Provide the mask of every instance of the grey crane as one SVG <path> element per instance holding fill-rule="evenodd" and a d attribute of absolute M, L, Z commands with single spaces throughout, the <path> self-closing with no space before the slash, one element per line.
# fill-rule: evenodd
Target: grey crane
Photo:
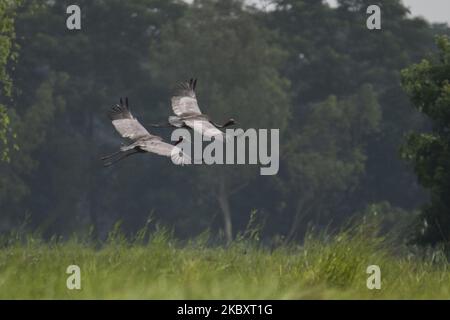
<path fill-rule="evenodd" d="M 238 123 L 232 118 L 222 125 L 213 122 L 208 115 L 203 114 L 200 110 L 196 96 L 195 90 L 197 82 L 197 79 L 192 78 L 188 81 L 179 83 L 171 99 L 171 105 L 175 115 L 168 118 L 168 124 L 164 125 L 155 124 L 151 126 L 158 127 L 166 126 L 175 127 L 188 127 L 204 136 L 210 137 L 214 137 L 217 139 L 222 139 L 225 134 L 217 128 L 223 128 Z"/>
<path fill-rule="evenodd" d="M 110 155 L 102 157 L 105 166 L 110 166 L 134 154 L 148 152 L 172 158 L 173 163 L 182 165 L 191 163 L 191 158 L 175 145 L 181 142 L 182 138 L 174 145 L 164 142 L 162 138 L 158 136 L 150 134 L 131 113 L 128 104 L 128 98 L 125 98 L 125 105 L 120 97 L 120 103 L 115 106 L 110 110 L 109 115 L 113 126 L 122 137 L 131 141 L 131 143 L 120 148 L 120 150 Z"/>

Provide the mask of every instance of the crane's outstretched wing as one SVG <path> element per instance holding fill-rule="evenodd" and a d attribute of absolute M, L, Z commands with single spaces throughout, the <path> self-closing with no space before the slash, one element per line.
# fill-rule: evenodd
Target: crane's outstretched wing
<path fill-rule="evenodd" d="M 142 150 L 171 158 L 173 163 L 179 165 L 191 164 L 191 158 L 178 147 L 171 144 L 165 142 L 160 139 L 151 139 L 149 140 L 143 140 L 139 145 Z"/>
<path fill-rule="evenodd" d="M 135 141 L 147 137 L 153 137 L 139 122 L 131 113 L 128 106 L 128 98 L 126 98 L 124 105 L 122 98 L 120 98 L 120 104 L 115 106 L 110 110 L 109 115 L 113 125 L 117 131 L 122 137 Z"/>
<path fill-rule="evenodd" d="M 196 97 L 195 90 L 197 80 L 191 78 L 189 82 L 185 82 L 179 83 L 176 89 L 174 94 L 171 99 L 171 103 L 173 111 L 177 116 L 195 115 L 199 115 L 201 114 Z"/>
<path fill-rule="evenodd" d="M 218 140 L 223 141 L 223 139 L 227 139 L 228 141 L 228 138 L 225 133 L 217 128 L 211 123 L 205 119 L 199 120 L 201 119 L 186 119 L 188 120 L 184 120 L 184 122 L 187 126 L 191 128 L 196 132 L 202 135 L 210 138 L 213 137 Z"/>

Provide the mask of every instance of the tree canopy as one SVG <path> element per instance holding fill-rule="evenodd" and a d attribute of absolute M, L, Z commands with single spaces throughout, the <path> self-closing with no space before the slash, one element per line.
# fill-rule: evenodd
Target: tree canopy
<path fill-rule="evenodd" d="M 322 0 L 277 0 L 266 10 L 238 0 L 196 0 L 192 2 L 173 0 L 80 0 L 82 30 L 68 30 L 66 9 L 71 1 L 0 0 L 0 146 L 11 161 L 0 163 L 0 233 L 22 226 L 42 232 L 46 236 L 80 234 L 103 240 L 116 221 L 121 221 L 125 231 L 134 232 L 151 220 L 170 227 L 179 238 L 188 238 L 208 230 L 229 241 L 243 230 L 252 216 L 263 226 L 264 239 L 301 240 L 308 228 L 339 227 L 350 217 L 382 208 L 386 214 L 414 220 L 418 209 L 431 196 L 430 204 L 423 213 L 428 224 L 446 224 L 448 161 L 446 157 L 448 138 L 448 96 L 448 41 L 440 40 L 440 59 L 419 60 L 436 50 L 433 43 L 435 35 L 449 34 L 448 25 L 431 25 L 423 19 L 408 16 L 406 7 L 398 0 L 382 0 L 382 30 L 367 30 L 366 25 L 368 0 L 341 0 L 335 9 Z M 280 128 L 280 170 L 276 176 L 260 176 L 256 166 L 234 165 L 193 166 L 174 169 L 169 160 L 150 155 L 132 158 L 110 168 L 103 168 L 99 157 L 118 148 L 121 143 L 105 113 L 122 97 L 128 96 L 133 114 L 144 124 L 163 122 L 170 114 L 170 95 L 176 82 L 198 77 L 197 96 L 202 110 L 219 123 L 233 116 L 242 128 Z M 405 152 L 414 165 L 415 170 L 401 159 L 400 148 L 406 132 L 428 132 L 411 136 Z M 152 132 L 170 140 L 170 130 L 149 128 Z M 442 229 L 448 237 L 450 229 Z M 415 63 L 402 74 L 401 70 Z"/>
<path fill-rule="evenodd" d="M 449 245 L 450 225 L 450 217 L 449 213 L 450 205 L 450 41 L 448 37 L 442 36 L 436 40 L 439 51 L 435 56 L 423 60 L 419 63 L 411 66 L 402 72 L 402 84 L 417 109 L 431 120 L 431 130 L 423 133 L 411 133 L 403 150 L 405 158 L 411 161 L 421 184 L 430 191 L 430 200 L 423 210 L 419 227 L 420 231 L 418 238 L 424 242 L 434 244 L 441 242 Z"/>

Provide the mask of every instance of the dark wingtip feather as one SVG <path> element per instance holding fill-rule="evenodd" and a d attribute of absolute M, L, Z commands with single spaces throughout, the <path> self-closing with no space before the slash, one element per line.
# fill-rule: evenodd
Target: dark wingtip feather
<path fill-rule="evenodd" d="M 120 100 L 120 104 L 118 104 L 112 107 L 108 113 L 109 118 L 112 120 L 127 119 L 131 119 L 133 118 L 129 110 L 128 105 L 128 97 L 125 98 L 125 105 L 123 104 L 123 100 L 121 96 Z"/>
<path fill-rule="evenodd" d="M 194 91 L 196 86 L 197 80 L 193 78 L 188 79 L 190 80 L 179 82 L 176 86 L 173 95 L 176 96 L 195 96 L 195 91 Z"/>

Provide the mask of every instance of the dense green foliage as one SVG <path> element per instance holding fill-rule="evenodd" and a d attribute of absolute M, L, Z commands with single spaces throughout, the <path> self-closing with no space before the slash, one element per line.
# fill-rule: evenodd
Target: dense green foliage
<path fill-rule="evenodd" d="M 9 150 L 13 142 L 9 141 L 11 137 L 14 138 L 14 134 L 11 134 L 10 125 L 10 120 L 5 103 L 11 98 L 12 92 L 12 83 L 10 75 L 8 71 L 8 67 L 10 63 L 15 61 L 17 57 L 15 50 L 14 43 L 15 36 L 14 29 L 14 12 L 17 3 L 7 0 L 1 0 L 0 3 L 0 161 L 9 161 Z"/>
<path fill-rule="evenodd" d="M 450 40 L 446 37 L 438 37 L 437 42 L 439 53 L 434 57 L 423 61 L 404 70 L 402 74 L 404 87 L 410 96 L 416 108 L 430 118 L 432 122 L 431 132 L 423 133 L 414 133 L 410 135 L 404 150 L 405 157 L 413 163 L 421 184 L 430 190 L 431 196 L 430 203 L 425 206 L 422 215 L 421 234 L 420 239 L 426 242 L 434 244 L 438 242 L 443 242 L 448 245 L 450 232 L 450 105 Z"/>
<path fill-rule="evenodd" d="M 79 0 L 82 16 L 82 30 L 66 29 L 66 9 L 70 1 L 23 0 L 20 6 L 1 7 L 0 16 L 5 12 L 16 20 L 7 19 L 7 37 L 2 37 L 0 70 L 7 70 L 14 85 L 4 76 L 0 103 L 8 102 L 8 115 L 19 149 L 10 149 L 10 163 L 0 163 L 0 234 L 24 224 L 29 230 L 39 229 L 46 238 L 56 235 L 66 237 L 74 233 L 104 240 L 115 221 L 122 220 L 125 232 L 134 233 L 151 216 L 173 229 L 177 238 L 191 238 L 207 229 L 229 241 L 243 230 L 252 212 L 265 225 L 261 235 L 265 241 L 302 240 L 308 226 L 322 228 L 339 226 L 350 217 L 376 208 L 392 228 L 392 222 L 410 223 L 416 218 L 416 211 L 427 199 L 427 193 L 421 188 L 413 171 L 400 157 L 399 148 L 406 132 L 426 129 L 429 123 L 411 104 L 400 83 L 400 70 L 418 61 L 434 50 L 433 35 L 450 32 L 447 26 L 433 26 L 421 19 L 408 17 L 407 10 L 399 0 L 379 0 L 383 13 L 382 30 L 368 31 L 366 25 L 368 0 L 340 0 L 338 8 L 331 8 L 324 2 L 313 0 L 277 0 L 269 11 L 247 6 L 239 0 L 198 0 L 191 3 L 174 0 Z M 169 103 L 170 91 L 176 82 L 193 76 L 198 78 L 198 96 L 202 109 L 219 123 L 232 116 L 245 128 L 280 128 L 281 160 L 279 174 L 271 177 L 258 175 L 256 166 L 195 166 L 176 168 L 166 159 L 149 155 L 137 156 L 110 168 L 103 168 L 99 156 L 113 151 L 121 144 L 105 113 L 122 96 L 129 96 L 132 112 L 145 124 L 164 121 L 170 113 Z M 19 47 L 19 61 L 13 71 L 10 51 L 14 30 Z M 153 130 L 169 140 L 170 130 Z M 10 92 L 13 99 L 5 99 L 3 92 Z M 398 239 L 408 239 L 403 233 Z"/>

